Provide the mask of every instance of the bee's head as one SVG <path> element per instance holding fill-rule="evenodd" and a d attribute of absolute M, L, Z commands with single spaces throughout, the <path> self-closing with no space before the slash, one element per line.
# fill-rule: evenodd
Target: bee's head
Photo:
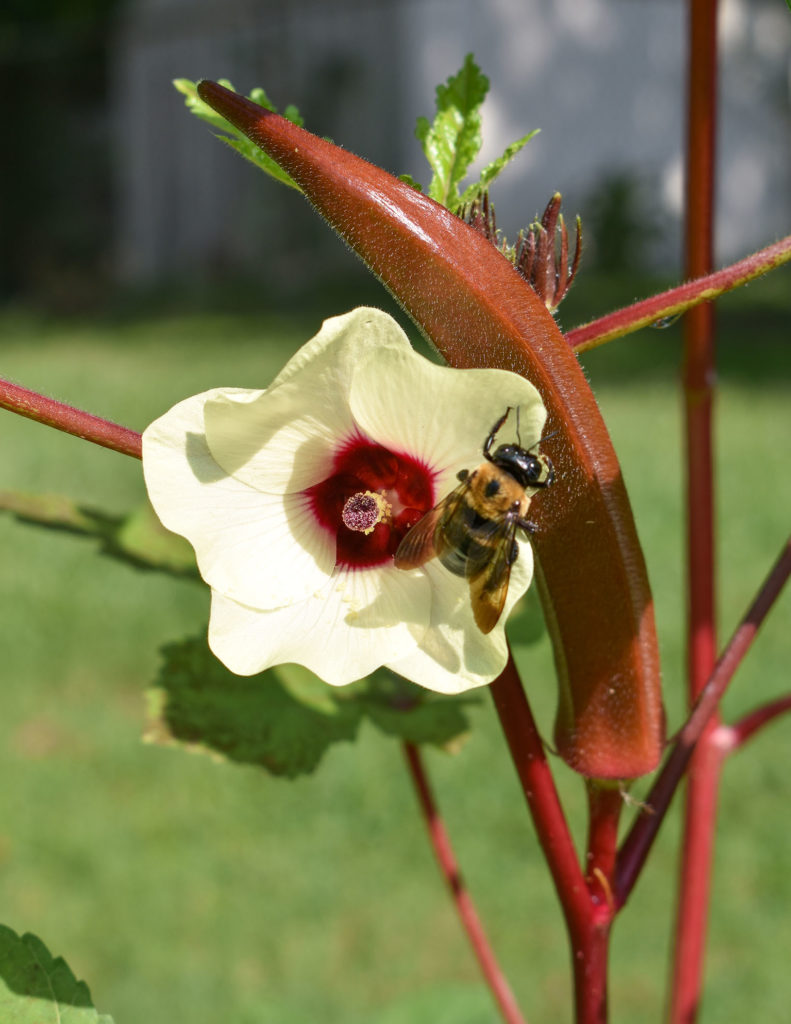
<path fill-rule="evenodd" d="M 499 446 L 491 457 L 491 461 L 499 468 L 510 474 L 523 488 L 542 488 L 550 485 L 554 479 L 554 467 L 548 456 L 535 454 L 515 444 L 505 444 Z"/>

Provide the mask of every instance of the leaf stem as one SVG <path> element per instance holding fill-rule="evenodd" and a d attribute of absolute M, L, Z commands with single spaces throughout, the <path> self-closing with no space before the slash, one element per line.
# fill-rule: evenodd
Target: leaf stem
<path fill-rule="evenodd" d="M 0 378 L 0 407 L 109 449 L 140 459 L 142 458 L 141 435 L 134 431 L 75 408 Z"/>
<path fill-rule="evenodd" d="M 645 802 L 651 813 L 640 815 L 623 844 L 617 858 L 615 895 L 618 908 L 626 902 L 637 879 L 664 818 L 665 814 L 694 749 L 736 670 L 746 654 L 767 614 L 776 601 L 791 573 L 791 536 L 785 545 L 755 598 L 720 657 L 689 718 L 678 734 L 673 748 Z"/>
<path fill-rule="evenodd" d="M 487 984 L 506 1024 L 526 1024 L 505 976 L 500 968 L 460 872 L 447 832 L 436 805 L 419 748 L 412 743 L 404 743 L 403 747 L 409 770 L 418 798 L 438 865 L 451 893 L 458 914 Z"/>
<path fill-rule="evenodd" d="M 567 342 L 578 352 L 585 351 L 670 317 L 675 317 L 701 303 L 710 301 L 746 283 L 791 260 L 791 234 L 782 239 L 722 269 L 702 276 L 630 305 L 566 332 Z"/>

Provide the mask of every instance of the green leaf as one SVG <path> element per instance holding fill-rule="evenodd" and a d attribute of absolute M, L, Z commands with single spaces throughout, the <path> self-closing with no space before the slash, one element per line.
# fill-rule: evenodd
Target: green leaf
<path fill-rule="evenodd" d="M 240 131 L 205 103 L 197 94 L 197 84 L 187 79 L 173 79 L 173 86 L 185 96 L 185 105 L 195 115 L 223 133 L 217 136 L 246 159 L 277 180 L 301 192 L 300 186 L 266 154 Z M 276 109 L 269 99 L 263 88 L 257 87 L 252 90 L 248 98 L 276 114 Z M 304 122 L 295 105 L 289 105 L 281 115 L 301 127 Z M 219 84 L 231 90 L 236 91 L 227 79 L 220 79 Z"/>
<path fill-rule="evenodd" d="M 507 165 L 535 135 L 539 133 L 540 129 L 535 129 L 516 141 L 507 146 L 502 155 L 484 168 L 478 181 L 466 188 L 459 201 L 459 208 L 467 205 L 480 198 Z"/>
<path fill-rule="evenodd" d="M 18 935 L 10 928 L 0 925 L 0 1021 L 4 1024 L 112 1024 L 111 1016 L 98 1014 L 94 1007 L 88 987 L 84 982 L 78 982 L 63 958 L 53 958 L 44 943 L 32 934 Z"/>
<path fill-rule="evenodd" d="M 489 89 L 489 81 L 476 65 L 472 54 L 467 54 L 461 71 L 436 89 L 436 114 L 433 123 L 422 117 L 418 119 L 415 133 L 434 173 L 428 192 L 431 197 L 456 213 L 482 195 L 503 170 L 537 132 L 533 131 L 507 146 L 502 155 L 484 168 L 478 181 L 468 186 L 460 196 L 458 187 L 481 149 L 481 108 Z M 402 179 L 419 188 L 409 175 L 401 175 Z"/>
<path fill-rule="evenodd" d="M 455 696 L 436 695 L 382 668 L 358 685 L 357 699 L 371 722 L 382 732 L 414 744 L 430 744 L 448 750 L 456 749 L 471 731 L 466 708 L 480 703 L 479 698 L 468 694 Z"/>
<path fill-rule="evenodd" d="M 438 86 L 436 92 L 436 115 L 431 125 L 426 118 L 418 118 L 415 132 L 434 174 L 428 190 L 428 195 L 454 212 L 458 209 L 460 200 L 458 187 L 481 148 L 481 108 L 489 88 L 489 82 L 476 65 L 472 55 L 468 53 L 458 74 L 449 78 L 446 84 Z"/>
<path fill-rule="evenodd" d="M 77 535 L 93 537 L 100 541 L 100 553 L 125 562 L 137 568 L 166 572 L 173 575 L 199 579 L 192 548 L 187 541 L 165 529 L 147 502 L 125 516 L 117 516 L 82 506 L 62 495 L 0 492 L 0 510 L 13 514 L 20 521 Z"/>
<path fill-rule="evenodd" d="M 274 775 L 291 778 L 313 772 L 330 746 L 335 743 L 354 740 L 363 711 L 344 690 L 338 691 L 326 685 L 305 669 L 294 665 L 281 666 L 252 677 L 240 677 L 231 673 L 210 653 L 205 635 L 162 647 L 164 662 L 149 699 L 150 726 L 145 737 L 149 742 L 180 746 L 227 760 L 261 767 Z"/>

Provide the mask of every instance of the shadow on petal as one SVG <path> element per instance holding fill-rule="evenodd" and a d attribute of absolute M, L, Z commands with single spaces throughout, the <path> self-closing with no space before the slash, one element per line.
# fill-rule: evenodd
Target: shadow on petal
<path fill-rule="evenodd" d="M 186 432 L 185 452 L 187 461 L 196 479 L 201 483 L 212 483 L 227 478 L 229 474 L 213 459 L 210 464 L 207 457 L 208 451 L 205 436 L 191 432 Z"/>

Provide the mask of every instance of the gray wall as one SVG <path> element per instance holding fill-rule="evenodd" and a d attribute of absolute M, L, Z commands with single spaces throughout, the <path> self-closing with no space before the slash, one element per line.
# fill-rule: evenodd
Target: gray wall
<path fill-rule="evenodd" d="M 494 192 L 499 224 L 510 235 L 533 218 L 555 189 L 563 192 L 568 212 L 586 215 L 593 193 L 616 172 L 634 176 L 646 214 L 663 228 L 650 257 L 671 270 L 678 266 L 683 164 L 686 4 L 681 0 L 411 0 L 322 0 L 199 2 L 192 0 L 135 0 L 119 27 L 115 49 L 115 106 L 120 129 L 118 171 L 118 270 L 124 280 L 147 281 L 187 270 L 194 274 L 257 271 L 285 284 L 342 260 L 338 245 L 296 196 L 270 182 L 215 140 L 208 129 L 186 113 L 170 82 L 173 77 L 229 77 L 242 92 L 262 84 L 276 104 L 298 103 L 310 128 L 397 173 L 408 171 L 425 181 L 427 170 L 412 132 L 417 114 L 432 115 L 434 86 L 458 69 L 466 52 L 472 51 L 493 85 L 485 110 L 483 163 L 498 155 L 508 142 L 537 126 L 543 130 L 499 181 Z M 780 0 L 724 0 L 721 19 L 722 89 L 717 237 L 718 260 L 730 260 L 787 232 L 791 216 L 791 145 L 790 86 L 791 15 Z"/>

